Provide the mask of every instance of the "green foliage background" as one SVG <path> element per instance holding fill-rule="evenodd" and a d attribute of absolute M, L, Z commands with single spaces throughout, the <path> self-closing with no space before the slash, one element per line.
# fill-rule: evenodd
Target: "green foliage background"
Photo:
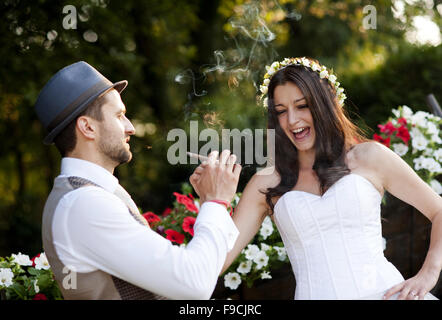
<path fill-rule="evenodd" d="M 167 142 L 167 133 L 174 128 L 189 129 L 189 120 L 198 120 L 200 130 L 207 127 L 219 130 L 223 128 L 266 128 L 266 113 L 256 104 L 256 94 L 265 65 L 288 56 L 309 56 L 334 69 L 347 93 L 350 116 L 371 135 L 377 124 L 387 119 L 392 108 L 404 103 L 415 110 L 427 110 L 425 96 L 431 92 L 442 102 L 442 46 L 414 46 L 404 40 L 404 33 L 411 28 L 411 17 L 428 13 L 439 26 L 442 19 L 437 7 L 442 1 L 436 0 L 430 9 L 423 0 L 405 4 L 405 22 L 394 19 L 390 1 L 298 1 L 192 0 L 106 1 L 102 0 L 38 1 L 5 0 L 0 3 L 1 21 L 0 28 L 0 134 L 2 138 L 0 149 L 0 257 L 20 251 L 32 255 L 41 251 L 41 215 L 46 198 L 59 171 L 60 157 L 55 148 L 42 145 L 45 133 L 36 116 L 33 106 L 40 90 L 53 74 L 64 66 L 80 60 L 88 62 L 113 81 L 128 79 L 129 85 L 122 96 L 130 117 L 137 125 L 138 135 L 131 140 L 134 157 L 132 162 L 117 169 L 115 174 L 142 210 L 159 213 L 173 202 L 172 192 L 178 191 L 195 167 L 191 165 L 170 165 L 167 161 L 167 149 L 173 142 Z M 65 30 L 62 25 L 64 5 L 74 5 L 80 17 L 76 30 Z M 363 6 L 373 4 L 377 11 L 377 27 L 374 31 L 362 28 Z M 240 192 L 254 171 L 254 166 L 244 169 L 239 188 Z M 93 30 L 98 36 L 97 42 L 87 42 L 82 35 L 88 30 Z M 54 41 L 49 41 L 48 34 L 52 29 L 58 33 Z"/>

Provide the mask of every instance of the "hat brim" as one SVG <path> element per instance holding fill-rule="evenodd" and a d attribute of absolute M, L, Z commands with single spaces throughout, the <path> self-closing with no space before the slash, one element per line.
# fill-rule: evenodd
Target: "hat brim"
<path fill-rule="evenodd" d="M 97 98 L 111 89 L 116 89 L 120 93 L 127 87 L 128 83 L 126 80 L 122 80 L 115 83 L 97 92 L 90 97 L 85 101 L 78 106 L 74 112 L 73 112 L 67 117 L 59 124 L 44 138 L 43 143 L 47 145 L 52 144 L 56 136 L 72 121 L 92 103 Z"/>

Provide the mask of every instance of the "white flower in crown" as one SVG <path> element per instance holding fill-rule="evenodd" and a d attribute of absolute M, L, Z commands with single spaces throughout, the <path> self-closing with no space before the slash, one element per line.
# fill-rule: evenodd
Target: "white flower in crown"
<path fill-rule="evenodd" d="M 263 85 L 261 85 L 260 88 L 261 93 L 265 95 L 265 93 L 266 95 L 268 91 L 268 87 Z"/>
<path fill-rule="evenodd" d="M 306 67 L 310 67 L 310 61 L 304 57 L 302 58 L 301 59 L 301 64 Z"/>
<path fill-rule="evenodd" d="M 312 63 L 311 69 L 316 72 L 320 70 L 320 66 L 316 63 Z"/>
<path fill-rule="evenodd" d="M 324 66 L 321 68 L 320 77 L 321 78 L 328 78 L 328 74 L 329 76 L 328 72 Z"/>
<path fill-rule="evenodd" d="M 337 81 L 337 77 L 328 71 L 326 67 L 322 66 L 315 62 L 310 60 L 305 57 L 301 58 L 286 58 L 280 62 L 274 61 L 270 66 L 266 66 L 266 73 L 262 84 L 259 88 L 261 92 L 261 98 L 263 101 L 263 105 L 266 109 L 268 106 L 268 101 L 266 96 L 268 92 L 268 88 L 270 81 L 270 79 L 276 72 L 289 65 L 300 65 L 310 69 L 315 72 L 318 72 L 321 79 L 327 79 L 330 84 L 334 86 L 339 103 L 342 107 L 347 96 L 344 93 L 344 89 L 340 88 L 340 82 Z"/>

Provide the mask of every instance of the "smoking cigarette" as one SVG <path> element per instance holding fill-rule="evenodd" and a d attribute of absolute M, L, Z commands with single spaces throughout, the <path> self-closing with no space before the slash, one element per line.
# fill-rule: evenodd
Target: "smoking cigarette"
<path fill-rule="evenodd" d="M 190 157 L 199 159 L 201 162 L 208 161 L 209 158 L 205 156 L 189 152 L 186 153 L 190 156 Z M 220 162 L 218 161 L 220 160 L 216 160 L 216 163 Z"/>
<path fill-rule="evenodd" d="M 208 157 L 201 155 L 189 152 L 186 153 L 190 156 L 190 157 L 199 159 L 201 162 L 209 160 L 208 159 Z"/>

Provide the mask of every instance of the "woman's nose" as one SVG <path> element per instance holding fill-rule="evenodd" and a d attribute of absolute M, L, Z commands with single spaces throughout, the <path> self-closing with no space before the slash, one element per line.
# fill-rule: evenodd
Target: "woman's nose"
<path fill-rule="evenodd" d="M 288 108 L 288 121 L 289 125 L 294 125 L 298 120 L 297 113 L 295 109 L 296 108 Z"/>

